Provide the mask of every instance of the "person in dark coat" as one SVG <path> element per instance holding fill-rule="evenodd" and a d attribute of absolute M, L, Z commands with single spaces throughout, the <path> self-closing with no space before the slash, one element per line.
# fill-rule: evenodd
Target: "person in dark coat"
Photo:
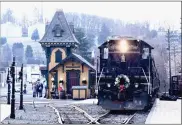
<path fill-rule="evenodd" d="M 43 85 L 41 82 L 39 85 L 39 97 L 42 97 Z"/>
<path fill-rule="evenodd" d="M 36 96 L 39 97 L 39 90 L 40 92 L 39 88 L 40 84 L 40 80 L 38 79 L 36 83 Z"/>

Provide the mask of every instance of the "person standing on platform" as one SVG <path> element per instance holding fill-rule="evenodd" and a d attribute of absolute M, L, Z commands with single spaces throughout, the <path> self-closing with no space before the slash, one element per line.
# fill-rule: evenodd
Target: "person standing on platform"
<path fill-rule="evenodd" d="M 42 97 L 43 85 L 43 83 L 40 83 L 39 86 L 39 97 Z"/>
<path fill-rule="evenodd" d="M 36 89 L 37 91 L 36 84 L 34 83 L 32 83 L 33 95 L 33 97 L 36 97 Z"/>
<path fill-rule="evenodd" d="M 36 83 L 36 96 L 39 97 L 39 92 L 40 80 L 38 79 Z"/>

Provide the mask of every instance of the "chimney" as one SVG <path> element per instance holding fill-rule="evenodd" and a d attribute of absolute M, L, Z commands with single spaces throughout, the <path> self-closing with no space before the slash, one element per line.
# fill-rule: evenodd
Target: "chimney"
<path fill-rule="evenodd" d="M 74 24 L 71 22 L 70 21 L 69 26 L 70 28 L 73 33 L 74 33 Z"/>

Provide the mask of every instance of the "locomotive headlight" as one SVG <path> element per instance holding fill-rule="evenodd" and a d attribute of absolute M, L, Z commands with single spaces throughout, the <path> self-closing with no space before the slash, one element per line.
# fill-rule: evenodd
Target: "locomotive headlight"
<path fill-rule="evenodd" d="M 137 83 L 135 83 L 135 88 L 138 88 L 139 84 Z"/>
<path fill-rule="evenodd" d="M 121 42 L 120 40 L 120 44 L 119 48 L 120 46 L 120 50 L 122 53 L 126 53 L 128 50 L 128 46 L 127 41 L 123 40 Z"/>
<path fill-rule="evenodd" d="M 111 84 L 109 83 L 107 83 L 107 87 L 110 88 L 111 86 Z"/>

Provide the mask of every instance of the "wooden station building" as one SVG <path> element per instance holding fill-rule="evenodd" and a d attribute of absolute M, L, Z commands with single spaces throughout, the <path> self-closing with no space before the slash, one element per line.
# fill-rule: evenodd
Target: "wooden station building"
<path fill-rule="evenodd" d="M 75 37 L 74 34 L 74 28 L 73 24 L 68 24 L 63 11 L 59 10 L 60 11 L 56 11 L 55 15 L 50 23 L 46 25 L 46 30 L 44 35 L 40 42 L 41 45 L 45 51 L 47 60 L 47 67 L 42 69 L 42 75 L 45 75 L 46 77 L 48 87 L 49 97 L 49 99 L 51 95 L 50 92 L 54 84 L 55 85 L 57 90 L 59 85 L 61 85 L 65 91 L 66 95 L 70 96 L 74 98 L 77 98 L 77 94 L 78 94 L 80 98 L 89 98 L 90 96 L 90 87 L 91 81 L 90 74 L 95 71 L 94 66 L 84 58 L 78 54 L 78 47 L 80 43 L 79 42 Z M 86 89 L 86 92 L 77 92 L 79 91 L 72 92 L 72 88 L 75 88 L 81 88 Z"/>

